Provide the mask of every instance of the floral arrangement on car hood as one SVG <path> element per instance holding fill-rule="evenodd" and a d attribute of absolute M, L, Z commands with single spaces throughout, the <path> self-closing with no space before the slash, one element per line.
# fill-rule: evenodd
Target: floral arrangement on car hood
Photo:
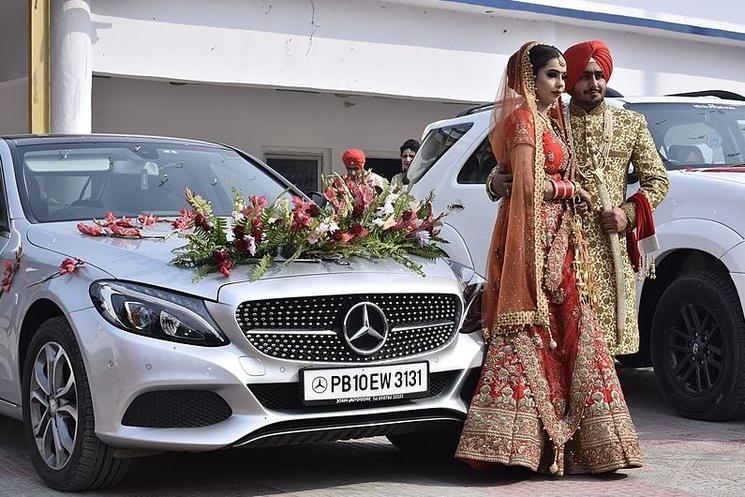
<path fill-rule="evenodd" d="M 434 215 L 432 211 L 432 194 L 420 202 L 407 192 L 386 186 L 380 193 L 369 181 L 357 182 L 337 176 L 325 178 L 324 196 L 327 202 L 324 208 L 294 195 L 289 201 L 284 195 L 270 204 L 264 196 L 251 196 L 246 199 L 241 192 L 234 192 L 234 206 L 231 218 L 215 216 L 210 203 L 187 189 L 186 198 L 192 210 L 182 210 L 181 216 L 172 224 L 187 243 L 173 251 L 176 255 L 172 262 L 180 266 L 196 268 L 195 280 L 217 271 L 228 277 L 236 264 L 255 264 L 251 279 L 259 279 L 275 261 L 287 263 L 301 259 L 344 259 L 355 256 L 374 258 L 389 258 L 422 275 L 421 268 L 410 256 L 433 259 L 447 255 L 438 244 L 446 242 L 439 237 L 442 214 Z"/>

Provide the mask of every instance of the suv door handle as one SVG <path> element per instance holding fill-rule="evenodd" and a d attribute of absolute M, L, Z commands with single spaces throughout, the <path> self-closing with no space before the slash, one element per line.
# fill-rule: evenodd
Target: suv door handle
<path fill-rule="evenodd" d="M 456 210 L 462 210 L 465 208 L 463 204 L 457 203 L 452 203 L 447 206 L 447 208 L 449 211 Z"/>

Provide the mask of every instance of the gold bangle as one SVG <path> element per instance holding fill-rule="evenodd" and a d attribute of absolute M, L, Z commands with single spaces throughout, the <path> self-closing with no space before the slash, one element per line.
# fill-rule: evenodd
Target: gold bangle
<path fill-rule="evenodd" d="M 485 183 L 487 195 L 493 201 L 500 200 L 501 196 L 495 193 L 492 188 L 492 181 L 495 176 L 500 172 L 500 166 L 498 165 L 491 170 L 486 179 L 486 185 Z"/>

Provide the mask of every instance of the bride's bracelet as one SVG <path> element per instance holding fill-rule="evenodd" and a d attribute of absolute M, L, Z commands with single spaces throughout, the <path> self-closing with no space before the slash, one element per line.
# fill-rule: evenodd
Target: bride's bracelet
<path fill-rule="evenodd" d="M 579 190 L 575 182 L 567 180 L 556 180 L 550 179 L 549 181 L 553 187 L 554 193 L 552 198 L 556 200 L 564 200 L 573 198 Z"/>

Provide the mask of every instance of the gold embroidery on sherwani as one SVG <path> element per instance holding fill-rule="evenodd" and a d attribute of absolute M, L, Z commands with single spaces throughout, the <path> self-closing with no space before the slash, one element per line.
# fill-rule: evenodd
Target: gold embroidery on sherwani
<path fill-rule="evenodd" d="M 626 207 L 628 167 L 631 161 L 640 180 L 641 191 L 645 193 L 653 209 L 661 202 L 668 190 L 667 175 L 642 115 L 636 112 L 609 106 L 604 103 L 587 113 L 575 106 L 571 107 L 571 125 L 577 163 L 586 169 L 591 166 L 590 143 L 599 148 L 603 141 L 604 113 L 606 108 L 612 113 L 613 129 L 604 174 L 612 204 L 623 208 L 634 225 L 633 208 Z M 624 264 L 626 296 L 626 325 L 622 342 L 616 345 L 616 293 L 610 246 L 607 234 L 603 233 L 600 226 L 600 213 L 596 211 L 583 220 L 583 227 L 589 243 L 591 262 L 595 276 L 596 314 L 612 354 L 627 354 L 637 352 L 639 348 L 639 336 L 636 309 L 636 285 L 634 272 L 627 251 L 625 243 L 621 243 L 621 253 Z M 587 181 L 580 176 L 576 179 L 591 194 L 595 206 L 599 206 L 599 198 L 593 181 Z"/>

